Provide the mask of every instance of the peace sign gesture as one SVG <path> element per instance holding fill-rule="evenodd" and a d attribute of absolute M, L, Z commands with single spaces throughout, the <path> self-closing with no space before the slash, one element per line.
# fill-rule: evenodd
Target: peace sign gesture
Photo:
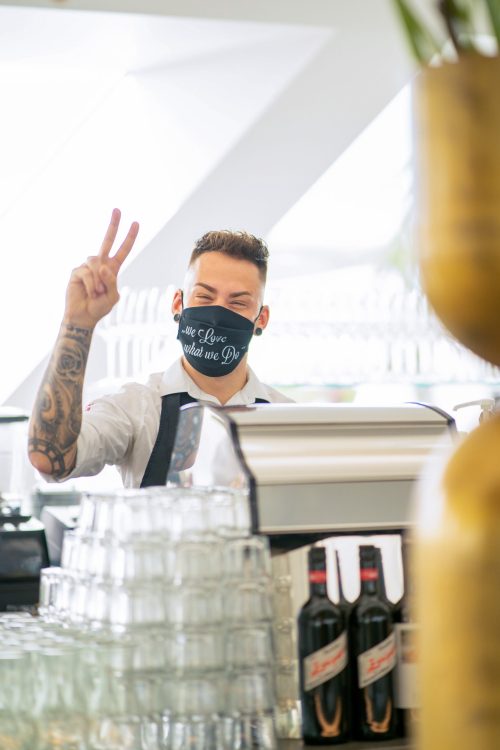
<path fill-rule="evenodd" d="M 111 220 L 100 249 L 98 255 L 88 257 L 86 262 L 72 271 L 66 294 L 66 302 L 64 319 L 67 324 L 83 328 L 94 328 L 98 321 L 110 311 L 119 299 L 119 294 L 117 288 L 117 275 L 122 265 L 132 248 L 138 233 L 139 227 L 138 222 L 133 222 L 124 240 L 114 255 L 109 257 L 118 231 L 121 214 L 119 210 L 115 208 L 112 213 Z"/>

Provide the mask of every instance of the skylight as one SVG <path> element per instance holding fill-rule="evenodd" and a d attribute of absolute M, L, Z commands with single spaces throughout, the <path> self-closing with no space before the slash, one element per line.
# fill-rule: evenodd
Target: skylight
<path fill-rule="evenodd" d="M 353 142 L 351 146 L 340 156 L 304 196 L 292 207 L 274 227 L 269 237 L 269 242 L 275 252 L 303 249 L 304 253 L 323 250 L 328 252 L 330 261 L 357 262 L 356 251 L 377 251 L 388 246 L 400 230 L 403 221 L 409 210 L 411 198 L 411 177 L 410 170 L 411 148 L 410 93 L 407 85 Z"/>

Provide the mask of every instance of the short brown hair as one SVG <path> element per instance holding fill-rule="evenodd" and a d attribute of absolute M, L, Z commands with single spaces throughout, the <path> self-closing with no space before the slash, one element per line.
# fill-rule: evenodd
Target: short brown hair
<path fill-rule="evenodd" d="M 269 251 L 265 242 L 255 236 L 243 231 L 216 230 L 207 232 L 196 243 L 189 261 L 189 267 L 203 254 L 209 252 L 220 252 L 234 258 L 246 260 L 252 263 L 258 268 L 262 281 L 266 281 Z"/>

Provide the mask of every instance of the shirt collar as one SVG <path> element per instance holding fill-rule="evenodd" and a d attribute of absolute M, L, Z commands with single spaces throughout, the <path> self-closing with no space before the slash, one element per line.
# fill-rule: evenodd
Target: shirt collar
<path fill-rule="evenodd" d="M 160 389 L 160 396 L 162 397 L 171 393 L 186 392 L 193 398 L 203 401 L 215 404 L 221 406 L 220 401 L 214 396 L 200 389 L 188 374 L 182 365 L 180 357 L 163 373 Z M 268 395 L 264 385 L 259 380 L 251 368 L 247 367 L 248 378 L 244 387 L 230 398 L 226 405 L 249 405 L 254 403 L 257 397 L 268 401 Z"/>

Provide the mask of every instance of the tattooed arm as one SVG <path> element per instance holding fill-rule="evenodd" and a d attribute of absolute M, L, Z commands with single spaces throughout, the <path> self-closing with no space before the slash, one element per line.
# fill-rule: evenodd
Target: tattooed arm
<path fill-rule="evenodd" d="M 74 469 L 77 455 L 77 440 L 80 433 L 82 417 L 82 395 L 85 371 L 93 330 L 98 321 L 108 313 L 120 298 L 117 289 L 117 273 L 132 248 L 138 232 L 138 224 L 134 222 L 121 246 L 113 257 L 108 257 L 119 227 L 120 213 L 116 208 L 98 255 L 89 257 L 83 265 L 73 271 L 66 294 L 65 315 L 57 341 L 38 393 L 30 421 L 28 450 L 31 463 L 41 472 L 59 479 L 66 477 Z"/>
<path fill-rule="evenodd" d="M 81 427 L 83 382 L 92 334 L 92 329 L 76 327 L 66 323 L 63 324 L 38 394 L 30 423 L 29 452 L 31 462 L 41 472 L 61 479 L 68 475 L 74 468 L 76 460 L 76 443 Z"/>

